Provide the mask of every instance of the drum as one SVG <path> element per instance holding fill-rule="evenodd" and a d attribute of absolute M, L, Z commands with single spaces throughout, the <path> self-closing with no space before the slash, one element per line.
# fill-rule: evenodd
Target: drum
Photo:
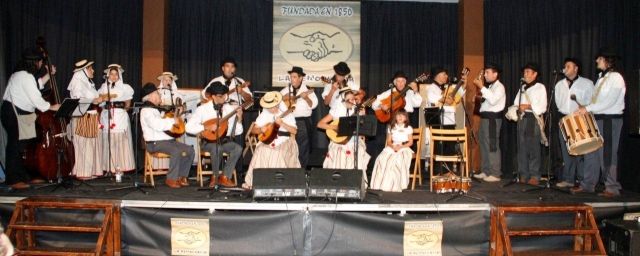
<path fill-rule="evenodd" d="M 434 182 L 433 186 L 436 193 L 440 194 L 441 193 L 445 193 L 449 192 L 450 186 L 449 178 L 444 176 L 436 176 L 435 175 L 433 183 Z"/>
<path fill-rule="evenodd" d="M 460 191 L 465 194 L 469 192 L 471 185 L 471 179 L 468 177 L 461 177 L 460 176 L 458 185 L 459 187 L 459 191 Z"/>
<path fill-rule="evenodd" d="M 593 152 L 602 147 L 604 141 L 600 133 L 593 115 L 589 113 L 583 115 L 581 114 L 574 113 L 565 116 L 560 121 L 559 126 L 566 144 L 568 151 L 570 155 L 581 155 Z"/>

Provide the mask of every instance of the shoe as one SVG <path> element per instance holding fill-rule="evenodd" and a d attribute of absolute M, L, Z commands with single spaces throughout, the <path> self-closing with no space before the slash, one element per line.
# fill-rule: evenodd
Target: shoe
<path fill-rule="evenodd" d="M 606 190 L 601 193 L 598 193 L 598 197 L 599 196 L 610 198 L 617 197 L 621 195 L 611 192 L 610 192 Z"/>
<path fill-rule="evenodd" d="M 527 182 L 527 180 L 520 178 L 519 180 L 518 178 L 518 183 L 522 184 L 526 184 Z"/>
<path fill-rule="evenodd" d="M 170 179 L 166 179 L 165 183 L 168 187 L 173 188 L 179 188 L 182 186 L 179 184 L 179 180 Z"/>
<path fill-rule="evenodd" d="M 474 174 L 473 177 L 477 179 L 486 179 L 484 178 L 489 177 L 484 173 L 480 173 L 478 174 Z"/>
<path fill-rule="evenodd" d="M 180 186 L 182 187 L 186 187 L 189 186 L 189 183 L 186 177 L 180 177 L 178 181 Z"/>
<path fill-rule="evenodd" d="M 540 184 L 539 183 L 538 179 L 534 178 L 530 178 L 527 183 L 527 184 L 536 186 Z"/>
<path fill-rule="evenodd" d="M 235 187 L 235 184 L 228 179 L 225 175 L 220 175 L 218 179 L 219 184 L 225 187 Z"/>
<path fill-rule="evenodd" d="M 501 178 L 499 177 L 495 177 L 497 176 L 489 175 L 491 176 L 487 176 L 484 178 L 482 179 L 486 182 L 496 182 L 501 181 Z"/>
<path fill-rule="evenodd" d="M 215 187 L 217 182 L 216 183 L 217 179 L 216 180 L 215 176 L 212 175 L 210 179 L 209 185 L 208 186 L 209 188 L 213 188 Z"/>
<path fill-rule="evenodd" d="M 574 184 L 573 183 L 569 183 L 565 181 L 561 181 L 563 182 L 556 183 L 556 187 L 561 188 L 567 188 L 574 187 Z"/>
<path fill-rule="evenodd" d="M 30 185 L 24 182 L 20 182 L 16 183 L 10 186 L 13 189 L 19 190 L 22 189 L 26 189 L 30 188 Z"/>
<path fill-rule="evenodd" d="M 576 194 L 587 193 L 593 193 L 589 191 L 587 191 L 581 187 L 574 187 L 570 189 L 570 193 L 576 195 Z"/>
<path fill-rule="evenodd" d="M 29 183 L 32 184 L 42 184 L 46 182 L 44 179 L 38 178 L 37 178 L 30 180 Z"/>

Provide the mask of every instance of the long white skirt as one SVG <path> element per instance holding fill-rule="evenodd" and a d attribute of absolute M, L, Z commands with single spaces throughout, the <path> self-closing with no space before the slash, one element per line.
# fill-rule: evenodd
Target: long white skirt
<path fill-rule="evenodd" d="M 108 141 L 109 134 L 103 130 L 101 133 L 103 146 L 102 169 L 106 171 L 109 169 L 109 160 L 110 158 L 110 171 L 115 172 L 118 168 L 121 171 L 131 171 L 135 169 L 135 161 L 133 152 L 132 141 L 130 130 L 127 129 L 123 132 L 116 132 L 112 131 L 110 135 L 111 147 L 111 157 L 109 158 L 109 139 Z"/>
<path fill-rule="evenodd" d="M 67 131 L 74 134 L 72 135 L 74 148 L 75 162 L 71 175 L 75 176 L 80 179 L 88 179 L 103 175 L 102 160 L 102 154 L 103 148 L 100 132 L 96 138 L 83 137 L 74 133 L 79 119 L 73 117 L 71 129 Z"/>
<path fill-rule="evenodd" d="M 325 157 L 323 164 L 323 168 L 332 169 L 353 169 L 355 164 L 354 157 L 355 153 L 353 141 L 350 141 L 346 144 L 338 144 L 331 141 L 328 147 L 328 151 Z M 366 173 L 366 169 L 371 157 L 366 151 L 366 146 L 365 141 L 361 139 L 358 143 L 358 169 L 362 170 L 363 174 L 363 179 L 366 183 L 367 178 Z"/>
<path fill-rule="evenodd" d="M 298 157 L 298 146 L 294 137 L 291 137 L 289 140 L 276 147 L 259 142 L 257 145 L 246 174 L 245 178 L 245 182 L 242 186 L 245 188 L 251 188 L 253 179 L 253 170 L 257 168 L 300 168 L 301 166 Z"/>
<path fill-rule="evenodd" d="M 377 189 L 392 192 L 402 192 L 403 189 L 407 189 L 409 182 L 409 175 L 412 156 L 414 152 L 409 148 L 403 148 L 396 153 L 391 147 L 385 147 L 383 151 L 379 155 L 376 160 L 372 175 L 371 185 L 371 189 Z"/>

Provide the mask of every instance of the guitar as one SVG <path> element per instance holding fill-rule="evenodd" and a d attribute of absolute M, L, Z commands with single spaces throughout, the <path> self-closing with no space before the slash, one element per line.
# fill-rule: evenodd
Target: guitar
<path fill-rule="evenodd" d="M 201 133 L 201 137 L 206 140 L 210 142 L 214 142 L 221 138 L 226 137 L 226 132 L 228 128 L 228 121 L 231 117 L 235 115 L 237 110 L 240 108 L 245 109 L 252 106 L 254 102 L 246 102 L 236 108 L 231 112 L 221 118 L 216 118 L 210 119 L 202 123 L 205 127 L 212 125 L 217 124 L 219 125 L 215 131 L 207 130 L 206 129 Z"/>
<path fill-rule="evenodd" d="M 332 129 L 328 129 L 325 131 L 328 138 L 335 143 L 342 144 L 344 144 L 348 142 L 351 136 L 338 136 L 337 131 Z M 375 95 L 367 100 L 363 103 L 362 104 L 360 108 L 364 108 L 370 107 L 372 103 L 376 100 L 376 99 Z M 331 121 L 330 125 L 333 125 L 338 126 L 339 124 L 339 119 L 338 119 Z M 352 116 L 359 112 L 360 109 L 357 109 L 352 115 Z"/>
<path fill-rule="evenodd" d="M 175 107 L 173 107 L 173 111 L 169 111 L 164 114 L 163 118 L 173 118 L 177 116 L 179 116 L 180 117 L 177 122 L 175 122 L 171 129 L 164 132 L 169 135 L 176 138 L 182 136 L 185 132 L 185 124 L 184 120 L 181 116 L 184 114 L 184 105 L 181 99 L 179 98 L 177 99 L 176 100 Z"/>
<path fill-rule="evenodd" d="M 390 121 L 392 112 L 396 112 L 400 109 L 405 107 L 406 102 L 404 97 L 407 91 L 411 89 L 408 83 L 401 91 L 394 91 L 386 98 L 381 100 L 381 108 L 375 111 L 375 115 L 378 120 L 382 123 L 386 123 Z M 423 73 L 413 81 L 418 84 L 427 80 L 430 75 Z M 387 107 L 386 111 L 382 109 L 382 105 Z M 390 104 L 393 103 L 393 105 Z"/>
<path fill-rule="evenodd" d="M 463 82 L 466 79 L 462 79 L 462 78 L 466 78 L 470 71 L 471 70 L 467 67 L 466 67 L 462 70 L 461 75 L 461 79 L 458 82 L 453 90 L 449 90 L 450 87 L 447 87 L 443 93 L 443 96 L 438 107 L 440 107 L 443 105 L 449 105 L 444 103 L 444 102 L 447 98 L 451 98 L 453 101 L 450 106 L 456 106 L 462 100 L 462 96 L 458 95 L 457 93 L 461 86 L 462 86 Z"/>
<path fill-rule="evenodd" d="M 480 113 L 480 109 L 481 105 L 486 99 L 482 97 L 482 94 L 480 89 L 476 89 L 476 93 L 474 97 L 474 114 L 479 115 Z M 484 78 L 483 79 L 484 70 L 481 70 L 477 78 L 482 84 L 484 86 L 486 86 Z"/>
<path fill-rule="evenodd" d="M 266 125 L 266 131 L 263 133 L 258 135 L 258 139 L 262 142 L 266 144 L 270 144 L 271 142 L 277 138 L 278 131 L 280 127 L 277 123 L 273 122 L 271 123 Z M 295 105 L 294 105 L 280 115 L 279 118 L 282 118 L 293 112 L 295 109 Z"/>
<path fill-rule="evenodd" d="M 292 97 L 290 93 L 285 95 L 283 98 L 283 101 L 287 108 L 292 107 L 290 106 L 295 105 L 298 99 L 303 98 L 309 95 L 315 91 L 311 90 L 307 87 L 307 91 L 304 92 L 294 97 Z"/>

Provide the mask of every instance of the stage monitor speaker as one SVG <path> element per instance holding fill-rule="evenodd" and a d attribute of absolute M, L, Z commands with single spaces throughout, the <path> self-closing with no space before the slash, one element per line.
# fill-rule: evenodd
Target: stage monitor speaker
<path fill-rule="evenodd" d="M 640 223 L 637 221 L 611 220 L 604 220 L 601 232 L 603 242 L 606 248 L 607 255 L 613 256 L 634 255 L 640 255 Z"/>
<path fill-rule="evenodd" d="M 359 200 L 363 201 L 365 199 L 366 189 L 364 182 L 362 170 L 344 169 L 325 169 L 313 168 L 309 174 L 309 197 L 348 199 Z"/>
<path fill-rule="evenodd" d="M 305 198 L 307 193 L 306 174 L 304 169 L 300 168 L 259 168 L 253 170 L 253 198 Z"/>

